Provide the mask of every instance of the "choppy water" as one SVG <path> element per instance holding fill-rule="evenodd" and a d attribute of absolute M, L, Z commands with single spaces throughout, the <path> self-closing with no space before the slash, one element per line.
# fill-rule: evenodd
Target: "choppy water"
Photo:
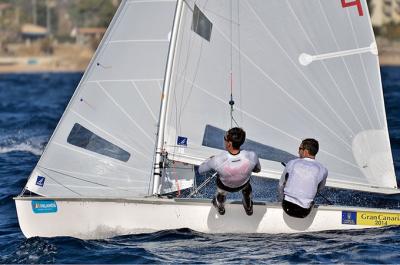
<path fill-rule="evenodd" d="M 172 263 L 246 263 L 377 263 L 400 263 L 400 228 L 394 227 L 371 229 L 360 231 L 337 231 L 303 234 L 281 235 L 208 235 L 184 229 L 137 235 L 123 236 L 105 240 L 82 240 L 66 237 L 25 239 L 19 228 L 13 199 L 22 189 L 29 174 L 39 158 L 68 101 L 81 77 L 80 73 L 74 74 L 26 74 L 0 75 L 0 214 L 0 263 Z M 382 68 L 387 113 L 396 173 L 400 177 L 400 68 Z M 400 208 L 400 196 L 387 197 L 361 193 L 352 196 L 347 192 L 327 188 L 323 195 L 336 203 L 377 207 Z M 269 182 L 269 190 L 254 190 L 255 197 L 274 201 L 275 182 Z M 318 198 L 318 202 L 324 202 L 324 198 Z"/>

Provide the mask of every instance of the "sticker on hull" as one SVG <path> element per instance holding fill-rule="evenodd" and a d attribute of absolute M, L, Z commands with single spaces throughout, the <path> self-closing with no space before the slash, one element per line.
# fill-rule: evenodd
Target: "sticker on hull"
<path fill-rule="evenodd" d="M 32 200 L 31 205 L 32 203 L 32 208 L 33 212 L 37 214 L 46 213 L 53 213 L 57 212 L 57 205 L 55 201 L 53 200 Z"/>
<path fill-rule="evenodd" d="M 376 212 L 360 211 L 356 212 L 350 211 L 342 211 L 342 224 L 356 225 L 379 226 L 400 225 L 400 214 L 392 213 Z"/>

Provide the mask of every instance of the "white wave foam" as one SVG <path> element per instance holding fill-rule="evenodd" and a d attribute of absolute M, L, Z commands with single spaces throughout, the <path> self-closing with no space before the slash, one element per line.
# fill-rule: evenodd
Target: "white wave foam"
<path fill-rule="evenodd" d="M 40 156 L 43 152 L 43 147 L 34 146 L 34 145 L 26 143 L 19 143 L 21 144 L 17 144 L 9 146 L 4 147 L 0 147 L 0 153 L 7 153 L 16 151 L 25 152 L 29 152 L 35 155 Z"/>

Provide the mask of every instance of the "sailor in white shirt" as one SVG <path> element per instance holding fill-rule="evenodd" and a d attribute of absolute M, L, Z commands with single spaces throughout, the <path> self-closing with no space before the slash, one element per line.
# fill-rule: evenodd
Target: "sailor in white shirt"
<path fill-rule="evenodd" d="M 259 172 L 261 169 L 260 163 L 257 155 L 253 151 L 240 150 L 240 146 L 244 143 L 246 134 L 243 129 L 235 127 L 229 130 L 224 137 L 225 149 L 228 150 L 208 159 L 199 166 L 199 173 L 202 174 L 211 170 L 214 170 L 218 173 L 216 182 L 217 184 L 217 193 L 213 200 L 213 204 L 222 216 L 225 212 L 224 203 L 228 192 L 233 192 L 242 191 L 243 198 L 242 201 L 246 214 L 251 215 L 253 214 L 253 203 L 251 199 L 252 189 L 250 183 L 250 179 L 252 172 Z"/>
<path fill-rule="evenodd" d="M 314 139 L 304 139 L 299 148 L 299 154 L 300 158 L 289 161 L 286 166 L 279 183 L 279 190 L 278 190 L 282 204 L 283 210 L 289 215 L 293 217 L 302 218 L 306 217 L 311 211 L 317 192 L 321 190 L 325 185 L 328 173 L 327 169 L 322 164 L 315 160 L 319 147 L 318 141 Z"/>

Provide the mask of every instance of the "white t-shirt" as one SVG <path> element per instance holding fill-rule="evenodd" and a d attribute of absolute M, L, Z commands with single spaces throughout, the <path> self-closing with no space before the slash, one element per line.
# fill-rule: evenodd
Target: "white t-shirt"
<path fill-rule="evenodd" d="M 199 166 L 199 173 L 202 174 L 206 172 L 211 170 L 215 170 L 219 175 L 221 182 L 226 186 L 232 188 L 236 188 L 241 186 L 245 184 L 250 178 L 252 172 L 259 172 L 261 169 L 260 163 L 258 157 L 255 153 L 251 151 L 241 150 L 238 154 L 234 155 L 230 154 L 227 150 L 221 153 L 208 159 Z"/>
<path fill-rule="evenodd" d="M 322 189 L 325 185 L 328 173 L 327 169 L 322 164 L 315 160 L 310 158 L 298 158 L 288 162 L 279 182 L 279 193 L 282 200 L 284 195 L 285 200 L 293 203 L 305 208 L 309 208 L 315 197 L 316 193 Z M 288 174 L 288 178 L 285 184 L 285 178 L 287 172 Z"/>

